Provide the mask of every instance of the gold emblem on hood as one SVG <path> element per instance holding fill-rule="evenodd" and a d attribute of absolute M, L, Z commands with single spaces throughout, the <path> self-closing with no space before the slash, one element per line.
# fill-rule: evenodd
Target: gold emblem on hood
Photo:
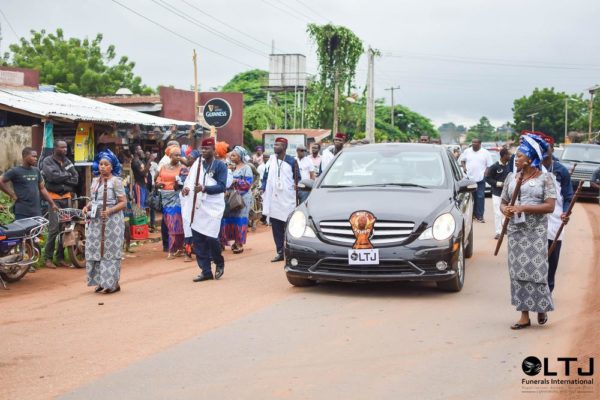
<path fill-rule="evenodd" d="M 370 240 L 376 220 L 376 217 L 371 213 L 367 211 L 356 211 L 351 216 L 349 220 L 356 239 L 352 247 L 354 249 L 372 249 L 373 246 Z"/>

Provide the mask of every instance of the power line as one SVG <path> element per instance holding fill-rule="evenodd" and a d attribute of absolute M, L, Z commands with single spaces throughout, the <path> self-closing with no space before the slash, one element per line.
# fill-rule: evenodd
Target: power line
<path fill-rule="evenodd" d="M 189 38 L 153 20 L 125 5 L 116 0 L 110 0 L 125 9 L 153 24 L 188 42 L 197 46 L 209 52 L 227 59 L 234 62 L 248 67 L 254 69 L 256 67 L 214 50 L 205 46 L 200 43 Z"/>
<path fill-rule="evenodd" d="M 15 36 L 17 40 L 19 40 L 19 36 L 6 16 L 2 9 L 0 9 L 0 13 L 3 17 L 10 29 L 13 33 Z"/>
<path fill-rule="evenodd" d="M 278 3 L 291 10 L 301 16 L 309 20 L 310 21 L 314 19 L 314 18 L 297 9 L 289 4 L 281 2 Z M 278 1 L 276 0 L 272 0 L 276 2 Z"/>
<path fill-rule="evenodd" d="M 200 8 L 193 4 L 185 0 L 179 0 L 182 2 L 204 15 L 241 34 L 253 40 L 258 43 L 271 47 L 271 43 L 266 42 L 256 38 L 228 23 L 206 12 Z M 286 52 L 283 49 L 282 52 Z"/>
<path fill-rule="evenodd" d="M 550 64 L 534 63 L 530 62 L 526 63 L 522 63 L 510 61 L 503 61 L 499 60 L 495 61 L 490 61 L 483 59 L 471 59 L 464 57 L 449 56 L 429 55 L 422 54 L 422 55 L 401 54 L 386 53 L 385 56 L 395 58 L 408 58 L 430 60 L 435 60 L 445 62 L 468 64 L 488 65 L 493 66 L 516 67 L 524 68 L 545 69 L 583 70 L 593 70 L 600 69 L 600 66 L 596 65 L 581 66 L 564 64 Z"/>
<path fill-rule="evenodd" d="M 316 15 L 325 21 L 331 21 L 331 19 L 326 18 L 309 6 L 304 2 L 300 0 L 295 0 L 299 3 L 314 14 Z"/>
<path fill-rule="evenodd" d="M 269 7 L 278 9 L 278 10 L 287 14 L 295 18 L 304 23 L 306 22 L 305 20 L 290 12 L 284 8 L 280 7 L 280 5 L 271 3 L 266 0 L 261 0 L 261 1 L 269 6 Z"/>
<path fill-rule="evenodd" d="M 175 7 L 163 1 L 151 0 L 154 3 L 166 10 L 176 15 L 185 20 L 194 24 L 199 28 L 219 37 L 223 38 L 225 40 L 257 55 L 265 57 L 267 53 L 264 53 L 259 50 L 249 46 L 213 28 L 208 25 L 211 29 L 207 28 L 203 22 L 196 19 L 187 15 L 183 12 Z"/>

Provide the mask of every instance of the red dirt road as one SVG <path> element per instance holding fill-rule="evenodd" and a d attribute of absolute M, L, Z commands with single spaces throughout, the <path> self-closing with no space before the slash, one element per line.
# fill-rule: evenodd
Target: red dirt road
<path fill-rule="evenodd" d="M 467 263 L 466 288 L 459 294 L 440 294 L 427 285 L 323 285 L 307 290 L 290 287 L 282 271 L 282 264 L 270 264 L 273 247 L 270 230 L 250 234 L 246 251 L 238 257 L 226 252 L 226 270 L 222 280 L 196 284 L 191 281 L 198 271 L 195 263 L 183 263 L 181 259 L 167 262 L 158 242 L 137 249 L 134 257 L 126 259 L 122 272 L 122 292 L 112 295 L 98 295 L 84 285 L 84 271 L 71 269 L 41 270 L 10 286 L 10 291 L 0 290 L 0 399 L 47 399 L 69 392 L 91 382 L 102 382 L 103 377 L 151 357 L 191 338 L 208 337 L 209 331 L 235 330 L 235 322 L 261 311 L 263 316 L 277 315 L 288 328 L 300 329 L 289 340 L 290 352 L 298 357 L 294 374 L 310 374 L 315 393 L 332 394 L 337 388 L 319 384 L 318 379 L 335 378 L 340 385 L 350 384 L 339 370 L 331 369 L 328 364 L 311 374 L 312 358 L 330 352 L 332 347 L 316 347 L 309 352 L 303 337 L 322 336 L 320 324 L 332 324 L 325 337 L 336 350 L 333 363 L 354 372 L 364 367 L 364 374 L 380 377 L 377 366 L 397 368 L 402 360 L 412 367 L 401 377 L 411 383 L 410 390 L 422 398 L 436 398 L 434 389 L 424 381 L 426 373 L 409 375 L 423 366 L 434 367 L 446 358 L 454 363 L 446 374 L 461 370 L 472 371 L 473 377 L 462 377 L 461 398 L 519 398 L 520 360 L 507 354 L 524 352 L 546 356 L 599 356 L 600 302 L 599 298 L 600 210 L 596 204 L 578 204 L 568 231 L 557 278 L 556 312 L 550 314 L 550 325 L 516 333 L 507 328 L 518 316 L 509 303 L 505 247 L 500 257 L 493 257 L 492 223 L 476 224 L 476 255 Z M 303 398 L 281 389 L 280 362 L 295 363 L 284 357 L 287 352 L 264 360 L 265 371 L 270 371 L 258 388 L 248 376 L 227 376 L 230 382 L 239 382 L 238 393 L 254 393 L 253 398 L 282 397 Z M 391 343 L 390 328 L 403 346 L 386 350 L 371 335 L 377 335 Z M 366 355 L 360 346 L 345 348 L 346 340 L 371 347 L 371 367 L 359 361 Z M 315 315 L 315 326 L 311 327 L 303 301 L 330 316 Z M 373 387 L 383 394 L 399 390 L 399 383 L 390 381 L 389 386 Z M 236 362 L 252 371 L 250 361 L 241 358 L 226 361 Z M 275 344 L 268 341 L 258 354 L 269 354 Z M 265 323 L 262 336 L 276 335 Z M 225 395 L 224 388 L 216 386 L 213 395 Z M 477 367 L 478 363 L 496 368 L 493 372 Z M 439 374 L 440 379 L 454 380 L 454 376 Z M 390 351 L 397 355 L 393 359 L 381 355 Z M 214 363 L 223 362 L 216 351 Z M 446 337 L 440 335 L 439 329 L 446 330 Z M 507 358 L 508 365 L 497 364 Z"/>

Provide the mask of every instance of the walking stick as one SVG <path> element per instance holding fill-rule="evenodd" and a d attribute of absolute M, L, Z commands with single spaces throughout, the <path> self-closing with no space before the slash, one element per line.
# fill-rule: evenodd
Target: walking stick
<path fill-rule="evenodd" d="M 583 186 L 584 181 L 580 181 L 566 213 L 567 218 L 571 216 L 572 210 L 579 195 Z M 553 253 L 555 249 L 558 240 L 566 224 L 563 220 L 558 230 L 555 238 L 548 252 L 549 258 Z"/>
<path fill-rule="evenodd" d="M 576 162 L 575 161 L 569 173 L 570 175 L 571 177 L 574 172 L 578 163 Z"/>
<path fill-rule="evenodd" d="M 200 156 L 197 160 L 198 164 L 196 174 L 194 186 L 194 191 L 192 209 L 190 223 L 190 227 L 193 223 L 195 214 L 197 195 L 196 188 L 198 186 L 202 159 Z"/>
<path fill-rule="evenodd" d="M 104 255 L 105 245 L 105 238 L 106 222 L 106 218 L 103 217 L 102 220 L 101 230 L 101 234 L 100 253 L 102 259 Z M 104 179 L 103 196 L 103 200 L 102 211 L 106 213 L 107 207 L 107 184 L 108 180 Z"/>
<path fill-rule="evenodd" d="M 515 188 L 512 194 L 511 202 L 510 202 L 509 206 L 514 206 L 516 200 L 519 195 L 521 186 L 523 181 L 523 173 L 521 172 L 517 180 Z M 497 243 L 494 254 L 494 256 L 497 256 L 507 230 L 510 218 L 506 217 L 503 223 L 502 231 Z"/>

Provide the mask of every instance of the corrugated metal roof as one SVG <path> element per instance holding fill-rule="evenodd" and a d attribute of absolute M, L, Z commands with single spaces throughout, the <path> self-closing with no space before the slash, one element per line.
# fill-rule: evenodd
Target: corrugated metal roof
<path fill-rule="evenodd" d="M 110 104 L 154 104 L 161 103 L 161 99 L 160 96 L 137 96 L 107 96 L 97 97 L 93 98 L 94 100 Z"/>
<path fill-rule="evenodd" d="M 79 96 L 71 94 L 49 92 L 0 89 L 0 108 L 4 106 L 46 118 L 59 118 L 74 121 L 80 121 L 104 123 L 112 123 L 132 125 L 159 126 L 182 125 L 193 125 L 193 122 L 176 120 L 158 117 L 142 113 Z"/>

